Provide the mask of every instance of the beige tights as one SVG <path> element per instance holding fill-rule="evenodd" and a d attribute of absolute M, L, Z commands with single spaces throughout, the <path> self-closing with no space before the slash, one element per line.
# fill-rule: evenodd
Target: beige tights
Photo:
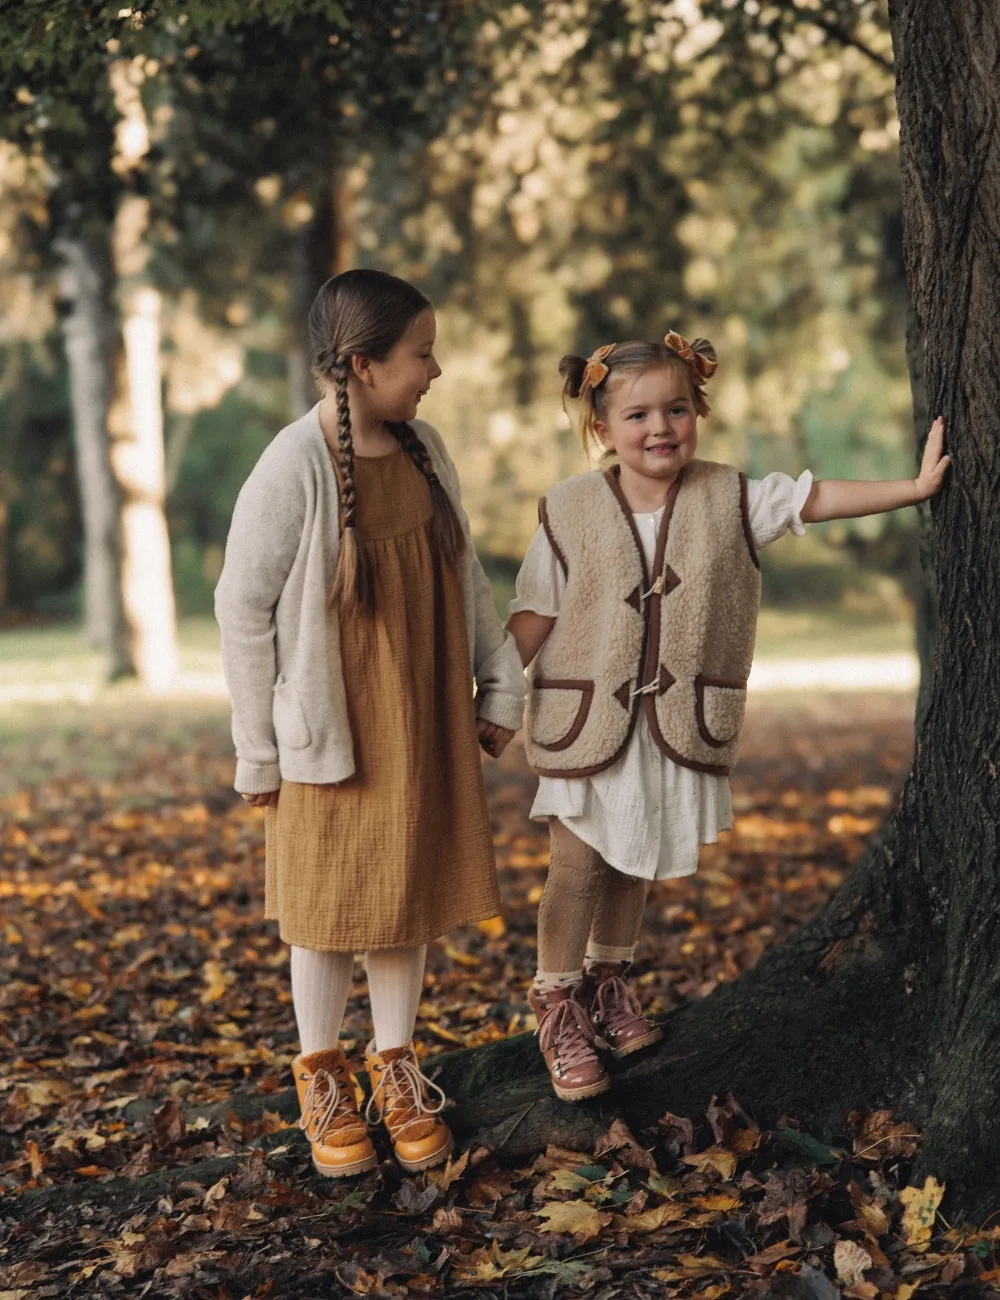
<path fill-rule="evenodd" d="M 609 866 L 598 853 L 554 818 L 550 818 L 550 865 L 538 913 L 538 971 L 534 985 L 543 991 L 578 981 L 586 958 L 588 964 L 600 961 L 630 961 L 641 923 L 649 881 L 630 876 Z"/>

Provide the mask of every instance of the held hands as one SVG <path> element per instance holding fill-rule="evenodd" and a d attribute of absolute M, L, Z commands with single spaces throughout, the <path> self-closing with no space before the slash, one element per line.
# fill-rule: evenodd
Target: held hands
<path fill-rule="evenodd" d="M 944 438 L 944 419 L 939 416 L 934 421 L 928 434 L 919 473 L 915 480 L 918 501 L 923 501 L 935 495 L 941 490 L 947 470 L 951 463 L 951 456 L 942 453 Z"/>
<path fill-rule="evenodd" d="M 480 718 L 477 722 L 477 733 L 480 745 L 485 752 L 496 760 L 500 757 L 514 735 L 514 731 L 499 726 Z"/>
<path fill-rule="evenodd" d="M 278 800 L 278 790 L 254 794 L 242 793 L 241 798 L 253 807 L 263 807 L 277 804 Z"/>

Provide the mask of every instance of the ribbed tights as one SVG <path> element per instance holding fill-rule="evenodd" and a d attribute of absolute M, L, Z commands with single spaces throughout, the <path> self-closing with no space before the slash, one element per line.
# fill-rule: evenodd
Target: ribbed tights
<path fill-rule="evenodd" d="M 550 821 L 550 865 L 538 913 L 538 970 L 535 987 L 549 989 L 578 981 L 585 962 L 630 961 L 641 923 L 649 882 L 642 878 L 632 877 L 609 866 L 598 853 L 553 817 Z"/>
<path fill-rule="evenodd" d="M 291 974 L 293 1002 L 302 1055 L 337 1047 L 353 976 L 354 957 L 352 953 L 319 951 L 291 946 Z M 422 986 L 426 954 L 426 944 L 408 948 L 369 951 L 365 957 L 377 1049 L 381 1051 L 406 1045 L 412 1038 Z"/>

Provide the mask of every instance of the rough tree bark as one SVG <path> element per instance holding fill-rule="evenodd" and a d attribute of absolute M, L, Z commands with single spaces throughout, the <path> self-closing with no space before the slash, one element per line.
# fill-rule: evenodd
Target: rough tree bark
<path fill-rule="evenodd" d="M 895 807 L 854 873 L 816 919 L 764 956 L 754 971 L 672 1016 L 663 1046 L 623 1070 L 603 1107 L 566 1107 L 549 1096 L 531 1040 L 519 1039 L 448 1060 L 442 1081 L 462 1103 L 461 1127 L 487 1124 L 513 1155 L 552 1140 L 584 1143 L 599 1132 L 612 1108 L 636 1128 L 652 1123 L 665 1111 L 701 1113 L 712 1094 L 730 1090 L 764 1123 L 784 1112 L 839 1132 L 849 1110 L 888 1107 L 920 1124 L 925 1134 L 916 1176 L 932 1173 L 947 1184 L 951 1207 L 971 1215 L 992 1212 L 1000 1202 L 1000 955 L 1000 636 L 1000 519 L 995 506 L 1000 474 L 1000 334 L 995 325 L 1000 281 L 1000 10 L 982 0 L 895 0 L 893 20 L 900 116 L 906 268 L 919 337 L 924 340 L 922 375 L 931 412 L 945 416 L 954 463 L 949 483 L 932 510 L 939 613 L 928 696 L 917 734 L 913 766 Z"/>
<path fill-rule="evenodd" d="M 106 237 L 81 235 L 61 239 L 58 247 L 61 258 L 60 291 L 64 306 L 62 325 L 69 370 L 76 462 L 84 530 L 84 588 L 86 637 L 91 644 L 106 651 L 108 678 L 113 680 L 134 672 L 121 584 L 120 490 L 111 463 L 108 417 L 114 390 L 113 358 L 115 351 L 116 318 L 112 302 L 112 253 Z"/>

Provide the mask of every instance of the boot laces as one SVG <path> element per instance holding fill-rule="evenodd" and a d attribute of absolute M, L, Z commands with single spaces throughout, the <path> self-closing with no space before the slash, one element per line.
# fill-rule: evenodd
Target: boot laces
<path fill-rule="evenodd" d="M 600 982 L 596 990 L 595 1005 L 597 1017 L 609 1030 L 619 1032 L 628 1025 L 638 1020 L 644 1021 L 640 1006 L 624 981 L 620 976 L 610 976 Z"/>
<path fill-rule="evenodd" d="M 303 1100 L 302 1115 L 298 1122 L 299 1126 L 313 1142 L 322 1141 L 338 1117 L 348 1118 L 351 1110 L 349 1097 L 342 1089 L 337 1076 L 324 1069 L 319 1069 L 312 1075 Z"/>
<path fill-rule="evenodd" d="M 539 1044 L 543 1051 L 553 1047 L 561 1063 L 569 1068 L 590 1063 L 594 1054 L 592 1025 L 585 1009 L 572 996 L 557 1004 L 544 1014 L 538 1030 Z"/>
<path fill-rule="evenodd" d="M 406 1111 L 396 1136 L 403 1134 L 408 1127 L 424 1118 L 437 1116 L 445 1107 L 447 1099 L 443 1090 L 424 1075 L 412 1058 L 403 1057 L 392 1060 L 381 1074 L 366 1105 L 365 1120 L 370 1127 L 377 1124 L 386 1111 L 386 1123 L 390 1122 L 392 1109 L 402 1109 Z M 437 1100 L 430 1103 L 427 1093 L 437 1093 Z"/>

